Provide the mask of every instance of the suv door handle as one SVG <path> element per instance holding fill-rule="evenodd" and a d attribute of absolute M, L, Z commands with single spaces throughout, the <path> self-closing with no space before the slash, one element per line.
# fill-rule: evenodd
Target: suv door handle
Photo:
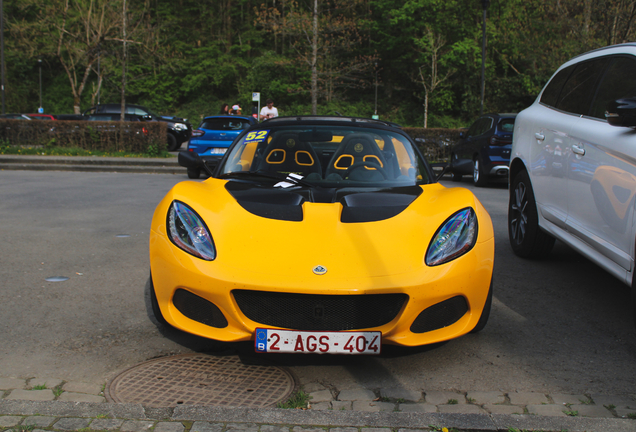
<path fill-rule="evenodd" d="M 585 155 L 585 150 L 583 146 L 578 144 L 573 144 L 571 148 L 573 153 L 577 154 L 578 155 Z"/>
<path fill-rule="evenodd" d="M 543 134 L 539 133 L 535 133 L 535 138 L 539 141 L 543 141 L 545 140 L 545 136 Z"/>

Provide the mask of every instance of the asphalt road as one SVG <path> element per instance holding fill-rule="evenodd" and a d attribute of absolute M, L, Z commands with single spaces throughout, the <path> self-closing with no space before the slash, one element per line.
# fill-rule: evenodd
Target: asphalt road
<path fill-rule="evenodd" d="M 586 393 L 631 394 L 636 386 L 636 332 L 632 324 L 627 287 L 559 242 L 547 261 L 527 261 L 514 256 L 508 244 L 506 225 L 507 191 L 505 184 L 476 189 L 467 181 L 460 185 L 474 191 L 493 217 L 496 240 L 493 308 L 490 321 L 483 332 L 433 346 L 410 349 L 387 347 L 379 357 L 313 356 L 257 356 L 247 344 L 224 345 L 158 327 L 148 314 L 148 230 L 155 205 L 172 185 L 187 178 L 177 175 L 62 172 L 0 171 L 0 377 L 47 377 L 101 384 L 120 372 L 150 358 L 196 350 L 225 355 L 239 353 L 245 362 L 266 362 L 289 366 L 303 385 L 315 381 L 340 390 L 357 387 L 376 388 L 399 387 L 416 390 L 527 391 L 576 394 Z M 65 282 L 46 282 L 46 277 L 68 276 Z M 459 184 L 442 181 L 449 188 Z"/>

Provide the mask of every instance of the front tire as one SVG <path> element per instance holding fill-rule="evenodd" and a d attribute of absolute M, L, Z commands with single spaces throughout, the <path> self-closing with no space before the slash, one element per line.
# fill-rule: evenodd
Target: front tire
<path fill-rule="evenodd" d="M 538 214 L 532 186 L 527 172 L 523 170 L 516 175 L 511 185 L 508 212 L 508 220 L 509 240 L 514 253 L 519 256 L 525 258 L 539 258 L 544 257 L 552 250 L 555 240 L 555 238 L 541 230 L 538 223 Z"/>
<path fill-rule="evenodd" d="M 159 307 L 152 278 L 152 274 L 150 274 L 150 298 L 152 310 L 155 319 L 162 325 L 166 326 L 170 326 L 168 322 L 165 319 Z"/>
<path fill-rule="evenodd" d="M 170 133 L 168 133 L 167 138 L 167 147 L 168 151 L 174 151 L 178 150 L 181 146 L 176 137 Z"/>
<path fill-rule="evenodd" d="M 483 170 L 482 165 L 479 161 L 479 158 L 476 158 L 473 162 L 473 179 L 475 186 L 482 187 L 487 185 L 488 180 L 486 175 Z"/>

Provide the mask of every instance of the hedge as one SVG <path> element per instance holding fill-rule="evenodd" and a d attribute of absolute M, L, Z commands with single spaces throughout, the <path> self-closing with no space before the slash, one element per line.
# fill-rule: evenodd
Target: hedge
<path fill-rule="evenodd" d="M 79 148 L 90 151 L 145 153 L 150 146 L 156 146 L 158 151 L 166 150 L 167 141 L 167 130 L 165 122 L 119 122 L 107 121 L 35 120 L 31 121 L 10 119 L 0 119 L 0 140 L 13 145 L 52 146 L 66 148 Z"/>
<path fill-rule="evenodd" d="M 460 138 L 460 133 L 466 131 L 466 129 L 423 128 L 412 128 L 406 127 L 401 129 L 414 139 L 420 150 L 429 163 L 444 162 L 448 162 L 450 154 L 450 149 Z"/>

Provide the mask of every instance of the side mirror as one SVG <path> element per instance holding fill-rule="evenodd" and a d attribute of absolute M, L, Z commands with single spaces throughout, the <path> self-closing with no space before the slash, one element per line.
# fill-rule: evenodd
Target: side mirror
<path fill-rule="evenodd" d="M 181 151 L 178 155 L 178 161 L 179 165 L 188 168 L 197 170 L 202 169 L 206 172 L 211 176 L 213 175 L 213 171 L 197 153 L 189 151 Z"/>
<path fill-rule="evenodd" d="M 606 109 L 605 116 L 609 124 L 613 126 L 632 127 L 636 127 L 636 97 L 631 97 L 627 98 L 622 98 L 608 103 Z"/>

